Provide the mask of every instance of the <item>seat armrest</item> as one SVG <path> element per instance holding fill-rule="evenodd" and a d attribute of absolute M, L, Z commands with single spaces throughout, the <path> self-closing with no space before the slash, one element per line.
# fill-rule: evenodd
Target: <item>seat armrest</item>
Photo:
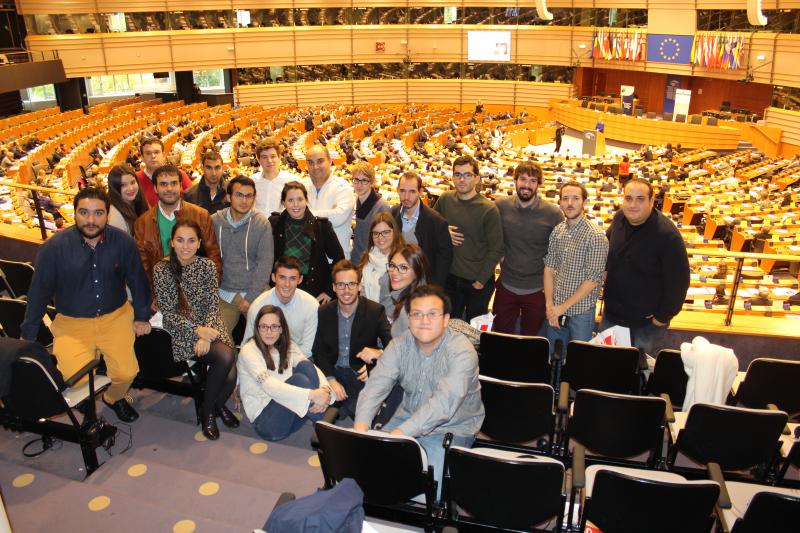
<path fill-rule="evenodd" d="M 780 410 L 777 405 L 773 403 L 769 403 L 767 406 L 768 409 L 774 411 L 780 411 Z M 782 433 L 784 435 L 791 435 L 791 431 L 788 425 L 788 424 L 783 428 Z"/>
<path fill-rule="evenodd" d="M 68 388 L 72 387 L 81 379 L 91 371 L 98 367 L 100 363 L 100 359 L 94 359 L 88 363 L 69 378 L 65 379 L 65 383 Z"/>
<path fill-rule="evenodd" d="M 560 384 L 558 405 L 557 408 L 560 413 L 567 413 L 568 409 L 569 399 L 569 383 L 563 380 Z"/>
<path fill-rule="evenodd" d="M 573 450 L 572 469 L 573 469 L 572 478 L 572 484 L 574 488 L 585 488 L 585 447 L 580 444 L 576 444 Z"/>
<path fill-rule="evenodd" d="M 667 393 L 661 393 L 660 396 L 662 398 L 666 401 L 665 422 L 670 423 L 675 423 L 675 417 L 670 397 Z"/>
<path fill-rule="evenodd" d="M 712 462 L 707 464 L 707 469 L 710 479 L 716 482 L 720 485 L 720 494 L 718 500 L 718 506 L 722 509 L 730 509 L 732 505 L 723 474 L 719 465 Z"/>

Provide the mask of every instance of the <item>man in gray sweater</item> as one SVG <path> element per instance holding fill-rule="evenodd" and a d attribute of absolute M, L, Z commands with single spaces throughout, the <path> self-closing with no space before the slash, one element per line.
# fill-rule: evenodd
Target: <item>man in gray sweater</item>
<path fill-rule="evenodd" d="M 274 246 L 271 226 L 266 216 L 253 208 L 255 204 L 256 189 L 254 181 L 249 177 L 237 176 L 228 183 L 227 190 L 231 206 L 215 213 L 212 217 L 215 235 L 220 248 L 223 266 L 223 273 L 219 289 L 220 307 L 226 327 L 232 332 L 242 314 L 246 315 L 252 301 L 268 288 L 274 257 Z"/>
<path fill-rule="evenodd" d="M 515 334 L 516 321 L 520 318 L 520 334 L 529 336 L 538 335 L 546 314 L 543 286 L 544 258 L 548 249 L 549 237 L 555 226 L 564 220 L 564 216 L 557 206 L 548 202 L 537 194 L 538 186 L 542 183 L 543 171 L 538 164 L 526 161 L 519 164 L 514 171 L 516 194 L 496 201 L 502 220 L 505 250 L 493 306 L 494 318 L 493 331 Z"/>

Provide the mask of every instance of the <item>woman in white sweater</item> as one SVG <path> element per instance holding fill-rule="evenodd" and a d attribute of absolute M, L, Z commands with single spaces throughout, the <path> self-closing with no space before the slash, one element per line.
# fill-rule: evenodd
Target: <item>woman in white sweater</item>
<path fill-rule="evenodd" d="M 322 372 L 305 356 L 291 339 L 290 332 L 285 318 L 280 308 L 267 304 L 259 310 L 255 322 L 255 335 L 241 348 L 237 364 L 240 394 L 245 412 L 259 436 L 269 441 L 282 440 L 301 428 L 307 419 L 314 422 L 322 418 L 328 406 L 336 400 Z"/>

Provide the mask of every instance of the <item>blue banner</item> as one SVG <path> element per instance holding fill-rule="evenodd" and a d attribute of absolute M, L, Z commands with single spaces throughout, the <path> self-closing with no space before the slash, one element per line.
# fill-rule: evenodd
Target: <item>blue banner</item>
<path fill-rule="evenodd" d="M 633 115 L 634 91 L 635 90 L 634 86 L 621 85 L 620 92 L 623 113 L 627 115 Z"/>
<path fill-rule="evenodd" d="M 691 64 L 691 52 L 694 39 L 693 35 L 648 34 L 647 41 L 647 62 L 657 62 L 687 64 Z"/>

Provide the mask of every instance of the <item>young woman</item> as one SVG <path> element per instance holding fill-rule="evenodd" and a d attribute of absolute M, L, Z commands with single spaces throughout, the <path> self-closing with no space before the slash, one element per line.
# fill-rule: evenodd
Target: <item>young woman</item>
<path fill-rule="evenodd" d="M 360 162 L 350 166 L 353 188 L 357 197 L 355 216 L 355 226 L 353 236 L 353 247 L 351 253 L 351 259 L 356 265 L 361 261 L 363 255 L 372 241 L 370 237 L 371 226 L 378 214 L 382 212 L 389 212 L 392 208 L 375 189 L 375 171 L 373 166 L 366 162 Z"/>
<path fill-rule="evenodd" d="M 307 192 L 305 186 L 296 180 L 285 184 L 281 194 L 281 201 L 285 209 L 281 214 L 271 216 L 270 221 L 273 231 L 275 252 L 273 257 L 291 256 L 297 258 L 303 265 L 303 279 L 299 287 L 314 296 L 321 304 L 330 301 L 332 292 L 331 265 L 344 258 L 344 253 L 329 220 L 316 218 L 307 207 Z"/>
<path fill-rule="evenodd" d="M 208 439 L 215 440 L 220 437 L 215 418 L 219 416 L 227 427 L 238 427 L 239 421 L 225 405 L 236 385 L 236 374 L 234 345 L 220 316 L 215 264 L 205 256 L 200 228 L 194 221 L 178 218 L 171 234 L 172 252 L 154 267 L 153 282 L 158 308 L 162 312 L 164 329 L 171 335 L 174 360 L 180 361 L 196 358 L 200 363 L 208 365 L 206 388 L 201 409 L 202 432 Z"/>
<path fill-rule="evenodd" d="M 381 212 L 373 220 L 369 227 L 370 247 L 363 253 L 359 267 L 362 273 L 362 279 L 361 283 L 362 295 L 371 300 L 380 303 L 387 308 L 391 306 L 391 290 L 387 265 L 389 261 L 389 255 L 392 250 L 399 249 L 403 242 L 401 234 L 394 218 L 390 212 Z"/>
<path fill-rule="evenodd" d="M 107 177 L 108 188 L 111 204 L 107 223 L 132 235 L 133 222 L 148 209 L 146 201 L 140 190 L 134 169 L 126 165 L 117 165 L 110 170 Z"/>
<path fill-rule="evenodd" d="M 405 308 L 405 303 L 410 293 L 418 286 L 428 284 L 431 279 L 429 264 L 426 256 L 418 245 L 406 243 L 391 251 L 391 259 L 387 264 L 391 290 L 391 304 L 386 308 L 387 316 L 392 324 L 392 337 L 394 338 L 405 332 L 408 328 L 408 317 Z"/>
<path fill-rule="evenodd" d="M 255 320 L 255 334 L 241 349 L 237 364 L 239 372 L 239 389 L 244 410 L 259 436 L 269 441 L 282 440 L 298 430 L 308 420 L 314 422 L 322 418 L 328 406 L 337 399 L 330 389 L 323 374 L 300 350 L 293 341 L 284 315 L 280 308 L 268 304 L 259 310 Z"/>

